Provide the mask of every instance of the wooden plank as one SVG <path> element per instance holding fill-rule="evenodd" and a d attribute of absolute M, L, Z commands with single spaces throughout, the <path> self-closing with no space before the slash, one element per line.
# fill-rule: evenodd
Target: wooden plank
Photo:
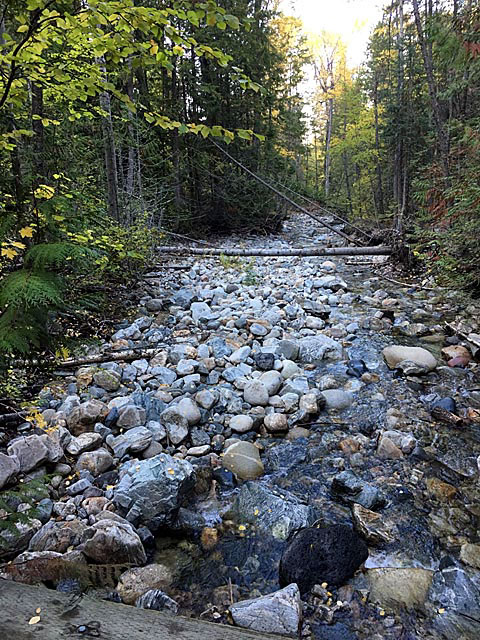
<path fill-rule="evenodd" d="M 284 257 L 289 256 L 298 257 L 325 256 L 391 255 L 392 253 L 392 248 L 387 246 L 363 247 L 336 247 L 330 248 L 308 247 L 301 249 L 252 249 L 204 248 L 165 246 L 160 246 L 156 248 L 160 254 L 165 254 L 198 255 L 207 257 L 212 256 L 237 256 Z"/>
<path fill-rule="evenodd" d="M 96 637 L 105 640 L 279 640 L 279 636 L 267 635 L 195 619 L 191 619 L 92 598 L 85 596 L 72 596 L 48 589 L 42 586 L 32 586 L 0 579 L 0 636 L 2 640 L 59 640 Z M 29 625 L 29 620 L 36 615 L 36 608 L 41 608 L 40 620 L 37 624 Z M 77 630 L 83 625 L 88 629 L 82 633 Z"/>

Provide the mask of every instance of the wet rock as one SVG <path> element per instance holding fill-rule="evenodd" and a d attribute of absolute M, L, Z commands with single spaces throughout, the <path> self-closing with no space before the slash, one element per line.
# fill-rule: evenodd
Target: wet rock
<path fill-rule="evenodd" d="M 478 544 L 466 543 L 462 545 L 460 552 L 460 559 L 466 564 L 477 569 L 480 569 L 480 545 Z"/>
<path fill-rule="evenodd" d="M 195 480 L 195 475 L 193 467 L 188 461 L 177 459 L 165 454 L 162 454 L 141 462 L 136 460 L 123 464 L 120 471 L 122 477 L 114 491 L 114 501 L 126 514 L 127 519 L 147 522 L 155 518 L 158 523 L 167 522 L 173 517 L 180 506 L 184 498 L 193 488 Z"/>
<path fill-rule="evenodd" d="M 433 621 L 433 628 L 447 638 L 467 640 L 478 640 L 478 621 L 480 617 L 480 593 L 478 588 L 468 576 L 464 570 L 452 563 L 448 563 L 446 567 L 435 573 L 429 597 L 437 609 L 442 609 L 443 613 L 438 614 Z"/>
<path fill-rule="evenodd" d="M 253 427 L 253 421 L 251 417 L 247 415 L 238 415 L 232 417 L 229 422 L 229 426 L 231 430 L 237 433 L 244 433 L 250 431 Z"/>
<path fill-rule="evenodd" d="M 267 473 L 274 472 L 280 470 L 289 470 L 305 462 L 308 458 L 308 450 L 303 443 L 283 442 L 270 448 L 265 452 L 264 461 Z M 287 437 L 295 430 L 291 430 L 287 436 Z"/>
<path fill-rule="evenodd" d="M 352 504 L 352 515 L 355 528 L 361 536 L 371 544 L 389 543 L 394 540 L 391 530 L 382 520 L 381 516 L 375 512 L 365 508 L 359 504 Z"/>
<path fill-rule="evenodd" d="M 18 459 L 15 455 L 6 455 L 0 452 L 0 489 L 13 480 L 20 471 L 20 463 Z"/>
<path fill-rule="evenodd" d="M 291 584 L 283 589 L 262 597 L 235 603 L 229 608 L 234 622 L 238 626 L 263 633 L 269 633 L 292 637 L 298 637 L 302 613 L 302 604 L 297 584 Z"/>
<path fill-rule="evenodd" d="M 256 529 L 270 535 L 279 540 L 286 540 L 292 531 L 312 524 L 316 517 L 313 508 L 302 503 L 298 498 L 288 491 L 277 489 L 272 489 L 260 483 L 246 482 L 240 489 L 231 508 L 230 513 L 235 520 L 241 523 L 249 523 L 255 525 Z M 290 581 L 282 583 L 286 585 L 294 581 Z"/>
<path fill-rule="evenodd" d="M 69 443 L 66 448 L 67 452 L 74 456 L 79 456 L 81 453 L 95 449 L 101 445 L 102 441 L 102 437 L 100 434 L 92 432 L 87 432 L 71 439 Z"/>
<path fill-rule="evenodd" d="M 314 640 L 358 640 L 358 636 L 344 624 L 339 622 L 334 624 L 318 623 L 314 622 L 311 625 L 314 635 L 313 636 Z M 374 640 L 380 640 L 378 637 Z"/>
<path fill-rule="evenodd" d="M 245 386 L 244 393 L 244 401 L 253 406 L 267 406 L 269 401 L 269 394 L 267 388 L 261 381 L 257 380 L 247 382 Z"/>
<path fill-rule="evenodd" d="M 338 342 L 326 336 L 319 334 L 321 335 L 303 338 L 299 341 L 299 360 L 302 362 L 314 364 L 319 364 L 322 360 L 327 359 L 338 360 L 342 358 L 342 345 Z"/>
<path fill-rule="evenodd" d="M 359 378 L 368 370 L 364 361 L 360 359 L 353 359 L 348 361 L 347 365 L 347 369 L 346 373 L 351 376 Z"/>
<path fill-rule="evenodd" d="M 264 421 L 265 428 L 271 433 L 288 431 L 288 422 L 286 414 L 275 413 L 265 416 Z"/>
<path fill-rule="evenodd" d="M 423 367 L 428 371 L 435 369 L 438 363 L 435 357 L 426 349 L 419 347 L 414 347 L 395 345 L 384 348 L 382 353 L 389 367 L 394 368 L 403 361 L 407 361 L 412 362 L 421 367 Z"/>
<path fill-rule="evenodd" d="M 326 583 L 333 586 L 343 585 L 368 558 L 368 549 L 365 543 L 354 530 L 345 525 L 331 525 L 324 528 L 309 527 L 296 533 L 288 543 L 280 561 L 279 574 L 280 585 L 285 585 L 294 582 L 298 585 L 301 593 L 306 593 L 316 584 Z"/>
<path fill-rule="evenodd" d="M 86 529 L 83 534 L 83 551 L 87 558 L 101 564 L 106 564 L 111 563 L 114 558 L 116 563 L 128 563 L 134 565 L 140 565 L 145 564 L 147 558 L 141 541 L 139 536 L 129 524 L 107 519 L 102 519 Z"/>
<path fill-rule="evenodd" d="M 177 602 L 171 598 L 165 593 L 158 589 L 153 589 L 146 592 L 138 598 L 134 605 L 138 608 L 149 609 L 159 611 L 163 611 L 167 613 L 177 614 L 179 606 Z"/>
<path fill-rule="evenodd" d="M 327 389 L 321 392 L 322 395 L 325 399 L 327 409 L 339 411 L 348 408 L 352 404 L 353 400 L 353 395 L 349 392 L 338 389 Z"/>
<path fill-rule="evenodd" d="M 173 578 L 172 572 L 167 566 L 160 564 L 151 564 L 144 567 L 138 567 L 127 571 L 120 576 L 116 589 L 117 592 L 125 604 L 134 604 L 142 595 L 151 590 L 163 589 L 167 588 L 171 585 Z"/>
<path fill-rule="evenodd" d="M 20 472 L 25 473 L 39 466 L 48 459 L 48 450 L 40 436 L 36 435 L 30 435 L 32 436 L 22 437 L 15 440 L 9 445 L 7 449 L 9 456 L 15 456 L 20 467 Z"/>
<path fill-rule="evenodd" d="M 106 416 L 109 412 L 108 408 L 103 402 L 93 399 L 85 402 L 74 408 L 71 413 L 67 415 L 67 426 L 73 435 L 79 435 L 82 433 L 93 430 L 93 426 L 98 422 L 102 422 L 102 418 Z"/>
<path fill-rule="evenodd" d="M 275 360 L 275 357 L 273 353 L 264 353 L 260 352 L 254 356 L 254 359 L 257 369 L 264 371 L 269 371 L 273 369 Z"/>
<path fill-rule="evenodd" d="M 80 455 L 78 459 L 75 467 L 77 471 L 87 470 L 95 477 L 99 476 L 113 466 L 113 458 L 109 452 L 105 449 L 101 448 L 92 452 L 85 452 Z"/>
<path fill-rule="evenodd" d="M 370 600 L 384 607 L 396 610 L 400 605 L 409 609 L 422 608 L 425 604 L 432 581 L 434 573 L 433 571 L 420 568 L 376 568 L 367 570 L 367 577 L 370 589 Z"/>
<path fill-rule="evenodd" d="M 450 397 L 445 397 L 434 401 L 431 406 L 431 410 L 438 409 L 442 409 L 451 413 L 456 413 L 457 408 L 456 403 L 454 399 Z"/>
<path fill-rule="evenodd" d="M 348 503 L 354 503 L 359 504 L 367 509 L 374 510 L 379 509 L 385 505 L 385 498 L 378 489 L 359 478 L 352 471 L 344 471 L 334 477 L 332 484 L 332 494 L 336 497 Z"/>
<path fill-rule="evenodd" d="M 223 466 L 228 470 L 235 474 L 239 478 L 243 480 L 250 480 L 262 476 L 264 472 L 264 468 L 260 458 L 259 449 L 252 443 L 243 441 L 239 441 L 232 444 L 226 449 L 223 458 Z"/>
<path fill-rule="evenodd" d="M 29 551 L 54 551 L 60 553 L 65 553 L 69 547 L 79 546 L 86 527 L 80 520 L 71 520 L 73 521 L 62 522 L 50 521 L 41 527 L 30 540 Z"/>

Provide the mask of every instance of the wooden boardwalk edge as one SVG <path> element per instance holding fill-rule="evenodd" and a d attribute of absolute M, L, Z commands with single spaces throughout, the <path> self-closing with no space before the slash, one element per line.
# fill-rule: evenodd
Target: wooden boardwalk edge
<path fill-rule="evenodd" d="M 51 590 L 41 586 L 32 586 L 0 579 L 0 639 L 5 640 L 62 640 L 73 638 L 90 638 L 95 637 L 105 640 L 268 640 L 278 639 L 282 636 L 262 634 L 225 625 L 171 615 L 151 610 L 138 609 L 134 607 L 83 596 L 77 597 Z M 29 625 L 30 618 L 35 617 L 37 608 L 41 608 L 40 621 L 36 624 Z M 88 628 L 83 632 L 77 630 L 83 625 Z"/>

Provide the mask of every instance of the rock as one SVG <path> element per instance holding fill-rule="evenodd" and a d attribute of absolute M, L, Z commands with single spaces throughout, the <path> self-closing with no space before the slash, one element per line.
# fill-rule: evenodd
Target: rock
<path fill-rule="evenodd" d="M 366 372 L 367 372 L 367 368 L 364 361 L 360 359 L 353 359 L 348 361 L 347 365 L 347 369 L 346 373 L 351 376 L 359 378 Z"/>
<path fill-rule="evenodd" d="M 453 345 L 442 348 L 442 355 L 449 361 L 459 359 L 459 363 L 460 362 L 467 364 L 471 361 L 472 357 L 470 351 L 466 347 L 459 345 Z"/>
<path fill-rule="evenodd" d="M 465 543 L 461 546 L 460 555 L 461 560 L 468 565 L 477 569 L 480 569 L 480 545 L 478 544 Z"/>
<path fill-rule="evenodd" d="M 297 584 L 291 584 L 283 589 L 261 597 L 235 603 L 229 608 L 234 622 L 238 626 L 259 632 L 277 634 L 290 637 L 298 637 L 302 613 L 302 604 Z"/>
<path fill-rule="evenodd" d="M 188 309 L 195 298 L 195 294 L 190 290 L 186 288 L 181 288 L 174 294 L 173 299 L 174 304 L 184 309 Z"/>
<path fill-rule="evenodd" d="M 285 359 L 294 361 L 297 360 L 299 353 L 299 344 L 292 340 L 285 339 L 280 341 L 278 344 L 278 353 L 284 356 Z"/>
<path fill-rule="evenodd" d="M 343 502 L 360 504 L 363 508 L 374 510 L 385 506 L 385 499 L 379 490 L 373 486 L 359 478 L 352 471 L 344 471 L 333 478 L 332 485 L 332 493 L 336 497 L 340 498 Z"/>
<path fill-rule="evenodd" d="M 234 365 L 237 365 L 241 363 L 245 362 L 250 355 L 251 351 L 251 347 L 247 346 L 242 346 L 231 354 L 229 357 L 230 362 Z"/>
<path fill-rule="evenodd" d="M 211 315 L 212 311 L 208 304 L 204 302 L 195 302 L 191 304 L 190 309 L 194 321 L 197 322 L 202 318 L 206 318 Z"/>
<path fill-rule="evenodd" d="M 165 454 L 161 454 L 152 458 L 140 462 L 135 460 L 121 466 L 121 478 L 117 486 L 114 490 L 113 502 L 127 514 L 127 519 L 139 519 L 145 522 L 155 519 L 159 523 L 166 523 L 173 517 L 180 506 L 185 496 L 193 489 L 195 481 L 195 475 L 193 467 L 188 461 L 177 459 Z"/>
<path fill-rule="evenodd" d="M 92 452 L 85 452 L 80 455 L 78 459 L 75 467 L 77 471 L 87 470 L 95 477 L 96 477 L 108 470 L 113 466 L 113 458 L 109 452 L 105 449 L 101 448 Z"/>
<path fill-rule="evenodd" d="M 257 478 L 263 475 L 264 469 L 259 453 L 259 449 L 252 443 L 243 441 L 239 441 L 232 444 L 226 449 L 223 458 L 223 466 L 234 474 L 239 478 L 243 480 L 248 480 Z"/>
<path fill-rule="evenodd" d="M 48 449 L 48 462 L 53 463 L 58 463 L 64 456 L 64 450 L 68 445 L 72 438 L 70 432 L 65 428 L 61 426 L 58 426 L 53 429 L 48 429 L 46 433 L 41 436 L 42 441 Z"/>
<path fill-rule="evenodd" d="M 437 409 L 441 409 L 447 411 L 451 413 L 456 413 L 457 409 L 456 403 L 454 399 L 450 397 L 446 397 L 434 401 L 431 406 L 431 410 Z"/>
<path fill-rule="evenodd" d="M 77 437 L 73 437 L 70 441 L 65 450 L 72 455 L 77 456 L 84 452 L 93 450 L 100 446 L 102 442 L 102 436 L 98 433 L 91 432 L 87 432 L 82 434 Z"/>
<path fill-rule="evenodd" d="M 326 336 L 319 334 L 319 335 L 302 338 L 299 342 L 299 358 L 301 362 L 309 363 L 318 365 L 322 360 L 327 359 L 338 360 L 342 358 L 342 345 L 338 342 Z"/>
<path fill-rule="evenodd" d="M 254 360 L 257 368 L 263 371 L 269 371 L 273 369 L 275 361 L 275 357 L 273 353 L 267 353 L 259 352 L 254 356 Z"/>
<path fill-rule="evenodd" d="M 230 513 L 235 520 L 241 523 L 249 523 L 254 525 L 258 531 L 265 532 L 279 540 L 286 540 L 292 531 L 312 524 L 317 519 L 313 508 L 301 502 L 298 498 L 288 491 L 277 489 L 273 490 L 258 482 L 246 482 L 241 488 L 232 505 Z M 284 581 L 283 585 L 288 584 Z"/>
<path fill-rule="evenodd" d="M 148 311 L 154 312 L 158 312 L 162 310 L 163 306 L 163 300 L 159 299 L 152 298 L 146 302 L 145 306 Z"/>
<path fill-rule="evenodd" d="M 435 573 L 430 591 L 429 598 L 437 610 L 441 608 L 444 612 L 437 615 L 433 622 L 433 628 L 441 633 L 442 637 L 451 639 L 478 640 L 478 621 L 480 617 L 480 597 L 478 588 L 468 576 L 463 569 L 456 566 L 451 560 L 446 567 Z"/>
<path fill-rule="evenodd" d="M 382 458 L 387 459 L 399 459 L 403 458 L 403 453 L 401 449 L 393 442 L 393 440 L 384 434 L 382 434 L 377 447 L 377 455 Z"/>
<path fill-rule="evenodd" d="M 308 393 L 301 397 L 299 403 L 299 409 L 306 411 L 310 415 L 316 415 L 319 410 L 319 404 L 317 396 L 313 393 Z"/>
<path fill-rule="evenodd" d="M 78 495 L 85 492 L 89 488 L 91 487 L 91 480 L 88 478 L 82 478 L 76 482 L 75 482 L 68 487 L 66 491 L 67 495 L 73 496 Z"/>
<path fill-rule="evenodd" d="M 382 353 L 389 367 L 393 369 L 402 361 L 407 361 L 412 362 L 421 367 L 425 367 L 428 372 L 435 369 L 438 363 L 435 357 L 426 349 L 419 347 L 414 347 L 395 345 L 384 348 Z"/>
<path fill-rule="evenodd" d="M 267 387 L 259 380 L 248 381 L 245 386 L 244 391 L 244 400 L 248 403 L 253 406 L 267 406 L 269 401 L 269 395 Z"/>
<path fill-rule="evenodd" d="M 214 406 L 217 401 L 217 395 L 214 393 L 206 389 L 204 389 L 196 394 L 196 401 L 199 406 L 209 411 Z"/>
<path fill-rule="evenodd" d="M 157 589 L 146 591 L 141 597 L 139 597 L 135 603 L 136 608 L 149 609 L 159 611 L 163 611 L 167 613 L 177 614 L 179 608 L 178 603 L 162 591 Z"/>
<path fill-rule="evenodd" d="M 102 369 L 94 374 L 93 379 L 96 385 L 103 389 L 110 392 L 115 391 L 120 387 L 120 376 L 113 371 Z"/>
<path fill-rule="evenodd" d="M 355 528 L 361 536 L 371 544 L 388 543 L 392 542 L 394 538 L 389 528 L 383 523 L 380 514 L 365 508 L 359 504 L 352 504 L 352 515 Z"/>
<path fill-rule="evenodd" d="M 282 385 L 284 381 L 281 374 L 276 371 L 267 371 L 261 375 L 259 379 L 265 386 L 268 392 L 269 396 L 275 395 Z"/>
<path fill-rule="evenodd" d="M 237 433 L 244 433 L 250 431 L 253 427 L 253 421 L 251 417 L 247 415 L 238 415 L 232 417 L 229 422 L 229 426 L 231 430 Z"/>
<path fill-rule="evenodd" d="M 327 389 L 320 392 L 325 399 L 327 409 L 331 410 L 335 410 L 339 411 L 348 408 L 352 404 L 353 400 L 353 395 L 349 392 L 344 391 L 339 389 Z"/>
<path fill-rule="evenodd" d="M 134 565 L 144 565 L 147 559 L 140 537 L 128 523 L 118 522 L 108 519 L 102 519 L 86 529 L 83 534 L 83 553 L 90 559 L 101 564 L 106 564 L 111 563 L 113 558 L 115 563 L 128 563 Z"/>
<path fill-rule="evenodd" d="M 286 394 L 294 393 L 298 396 L 302 396 L 309 392 L 309 388 L 308 379 L 302 376 L 301 377 L 291 378 L 286 381 L 282 389 L 282 398 L 284 398 Z"/>
<path fill-rule="evenodd" d="M 0 452 L 0 489 L 13 480 L 20 471 L 20 463 L 18 459 L 15 455 L 6 455 Z"/>
<path fill-rule="evenodd" d="M 155 589 L 165 589 L 171 585 L 173 578 L 172 572 L 167 566 L 160 564 L 151 564 L 144 567 L 139 567 L 128 570 L 120 576 L 116 589 L 117 592 L 125 604 L 133 604 L 144 594 L 148 591 Z"/>
<path fill-rule="evenodd" d="M 73 562 L 81 563 L 81 553 L 77 552 L 66 554 L 51 551 L 35 552 L 26 551 L 17 556 L 6 568 L 6 573 L 11 576 L 16 582 L 20 582 L 24 584 L 37 584 L 41 575 L 43 580 L 57 582 L 63 571 L 67 568 L 64 563 Z M 78 554 L 80 558 L 74 560 L 74 554 Z"/>
<path fill-rule="evenodd" d="M 297 426 L 292 429 L 290 429 L 286 437 L 287 439 L 292 441 L 303 438 L 307 438 L 310 436 L 311 432 L 306 428 L 298 426 Z"/>
<path fill-rule="evenodd" d="M 457 494 L 457 489 L 453 486 L 435 477 L 431 477 L 427 479 L 426 484 L 428 492 L 439 501 L 444 502 L 454 499 Z"/>
<path fill-rule="evenodd" d="M 197 424 L 201 419 L 201 414 L 199 409 L 195 402 L 189 398 L 182 398 L 179 403 L 175 407 L 180 415 L 187 419 L 188 424 L 191 425 Z"/>
<path fill-rule="evenodd" d="M 187 436 L 189 432 L 189 424 L 187 418 L 183 415 L 181 415 L 177 407 L 168 407 L 160 416 L 160 420 L 163 425 L 164 426 L 169 439 L 175 445 L 183 441 Z"/>
<path fill-rule="evenodd" d="M 414 436 L 410 433 L 401 431 L 393 430 L 389 430 L 382 433 L 381 440 L 386 437 L 399 448 L 403 453 L 408 454 L 412 453 L 416 446 L 417 442 Z"/>
<path fill-rule="evenodd" d="M 60 553 L 65 553 L 69 547 L 76 547 L 81 543 L 86 527 L 80 520 L 73 520 L 64 522 L 60 521 L 58 522 L 51 520 L 41 527 L 30 540 L 29 551 L 54 551 Z"/>
<path fill-rule="evenodd" d="M 286 380 L 293 377 L 298 376 L 302 373 L 301 369 L 294 361 L 290 360 L 284 360 L 282 365 L 281 376 Z"/>
<path fill-rule="evenodd" d="M 263 336 L 267 335 L 269 329 L 265 326 L 261 324 L 257 323 L 252 323 L 250 327 L 250 332 L 255 336 L 263 337 Z"/>
<path fill-rule="evenodd" d="M 0 549 L 3 556 L 15 555 L 24 551 L 28 547 L 29 543 L 36 532 L 42 527 L 42 523 L 37 518 L 33 518 L 26 522 L 14 522 L 12 528 L 4 529 L 0 532 Z"/>
<path fill-rule="evenodd" d="M 306 593 L 316 584 L 321 584 L 325 582 L 330 586 L 341 586 L 350 578 L 368 557 L 368 549 L 365 543 L 354 530 L 345 525 L 338 524 L 320 528 L 311 527 L 298 531 L 288 543 L 280 561 L 279 574 L 279 581 L 281 586 L 296 582 L 302 594 Z"/>
<path fill-rule="evenodd" d="M 146 412 L 144 408 L 136 406 L 132 404 L 126 404 L 118 408 L 118 413 L 117 426 L 121 428 L 128 429 L 145 425 L 146 419 Z"/>
<path fill-rule="evenodd" d="M 71 413 L 67 415 L 67 426 L 73 435 L 79 435 L 82 433 L 93 430 L 93 426 L 98 422 L 102 422 L 102 418 L 106 416 L 109 411 L 107 406 L 103 402 L 93 399 L 85 402 L 74 408 Z"/>
<path fill-rule="evenodd" d="M 25 437 L 21 437 L 13 441 L 8 447 L 7 451 L 10 456 L 15 456 L 17 460 L 22 473 L 26 473 L 39 466 L 48 459 L 48 449 L 39 435 L 32 435 Z"/>
<path fill-rule="evenodd" d="M 410 609 L 424 607 L 432 582 L 434 571 L 418 568 L 376 568 L 367 570 L 367 577 L 370 589 L 370 600 L 386 608 L 397 610 L 400 605 Z"/>
<path fill-rule="evenodd" d="M 276 413 L 265 416 L 264 420 L 264 424 L 268 432 L 279 432 L 288 431 L 288 422 L 286 414 Z"/>
<path fill-rule="evenodd" d="M 128 451 L 134 453 L 138 452 L 143 451 L 149 446 L 152 441 L 152 432 L 145 427 L 139 426 L 141 427 L 135 427 L 129 430 L 124 434 L 124 438 L 126 439 L 128 447 Z"/>

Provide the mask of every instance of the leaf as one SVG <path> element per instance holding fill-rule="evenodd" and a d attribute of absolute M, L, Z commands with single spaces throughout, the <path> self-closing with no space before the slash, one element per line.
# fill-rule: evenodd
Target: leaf
<path fill-rule="evenodd" d="M 3 248 L 1 251 L 1 255 L 6 257 L 11 260 L 13 260 L 18 254 L 14 249 L 10 248 Z"/>
<path fill-rule="evenodd" d="M 52 198 L 55 192 L 55 189 L 49 185 L 41 184 L 35 191 L 34 193 L 35 197 L 47 200 Z"/>
<path fill-rule="evenodd" d="M 31 618 L 28 623 L 29 625 L 33 625 L 37 624 L 41 620 L 40 616 L 36 615 Z"/>
<path fill-rule="evenodd" d="M 29 237 L 27 238 L 32 238 L 33 236 L 33 231 L 32 227 L 28 226 L 23 228 L 19 230 L 19 232 L 22 238 Z"/>

